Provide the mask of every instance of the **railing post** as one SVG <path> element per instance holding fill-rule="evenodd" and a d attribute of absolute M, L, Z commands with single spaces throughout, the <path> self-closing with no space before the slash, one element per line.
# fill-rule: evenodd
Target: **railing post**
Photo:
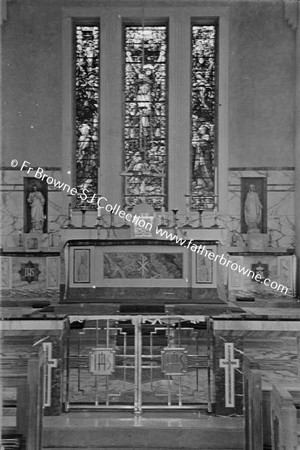
<path fill-rule="evenodd" d="M 244 357 L 244 365 L 243 369 L 244 377 L 244 392 L 245 424 L 245 438 L 246 450 L 260 450 L 263 446 L 263 431 L 262 408 L 262 399 L 261 376 L 259 369 L 259 365 L 252 357 Z"/>
<path fill-rule="evenodd" d="M 27 376 L 28 382 L 28 420 L 27 439 L 26 446 L 27 450 L 42 450 L 42 432 L 43 410 L 43 373 L 45 361 L 45 354 L 41 349 L 40 352 L 32 354 L 29 359 L 28 364 Z"/>
<path fill-rule="evenodd" d="M 142 413 L 142 394 L 141 390 L 142 374 L 141 360 L 142 348 L 142 335 L 141 331 L 142 323 L 142 316 L 137 316 L 132 319 L 132 323 L 134 324 L 135 328 L 135 389 L 134 410 L 134 414 L 139 417 Z"/>

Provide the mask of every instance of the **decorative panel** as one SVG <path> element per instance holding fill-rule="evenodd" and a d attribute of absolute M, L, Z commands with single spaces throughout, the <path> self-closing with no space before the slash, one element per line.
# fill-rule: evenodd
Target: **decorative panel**
<path fill-rule="evenodd" d="M 156 209 L 160 209 L 166 205 L 167 141 L 167 107 L 166 103 L 167 85 L 167 26 L 125 26 L 125 99 L 124 156 L 124 169 L 125 188 L 124 199 L 125 205 L 131 208 L 142 200 L 145 201 Z"/>
<path fill-rule="evenodd" d="M 279 256 L 277 260 L 278 262 L 278 283 L 289 288 L 294 294 L 295 292 L 295 281 L 296 275 L 295 277 L 296 257 L 294 256 Z"/>
<path fill-rule="evenodd" d="M 47 277 L 46 280 L 46 287 L 49 289 L 57 289 L 59 288 L 60 278 L 60 258 L 58 257 L 47 257 L 46 262 Z"/>
<path fill-rule="evenodd" d="M 237 270 L 233 270 L 230 268 L 228 268 L 229 288 L 230 289 L 238 289 L 238 290 L 243 288 L 243 279 L 244 275 L 238 271 Z M 236 256 L 230 255 L 229 259 L 233 262 L 231 263 L 235 263 L 240 266 L 238 267 L 243 267 L 243 256 Z"/>
<path fill-rule="evenodd" d="M 73 278 L 74 283 L 85 283 L 89 284 L 91 280 L 90 273 L 90 249 L 74 249 L 74 260 L 73 265 L 74 269 L 73 274 L 74 280 Z"/>
<path fill-rule="evenodd" d="M 210 246 L 206 246 L 204 251 L 201 255 L 201 252 L 197 253 L 191 252 L 192 260 L 192 281 L 193 287 L 204 288 L 215 288 L 217 285 L 217 262 L 213 260 L 208 258 L 208 254 L 212 253 L 217 256 L 217 245 L 212 245 Z"/>
<path fill-rule="evenodd" d="M 109 246 L 103 245 L 92 247 L 70 246 L 69 283 L 70 287 L 78 288 L 89 287 L 95 288 L 100 287 L 115 288 L 137 288 L 141 289 L 150 288 L 186 288 L 189 284 L 189 253 L 187 249 L 176 246 L 144 245 L 121 245 Z"/>
<path fill-rule="evenodd" d="M 103 276 L 104 278 L 131 279 L 179 279 L 183 277 L 183 253 L 139 253 L 129 252 L 113 253 L 109 253 L 104 253 L 104 269 Z"/>
<path fill-rule="evenodd" d="M 11 289 L 12 287 L 12 258 L 10 257 L 6 257 L 2 256 L 0 257 L 1 261 L 1 285 L 2 289 Z"/>
<path fill-rule="evenodd" d="M 99 25 L 75 26 L 75 97 L 76 103 L 75 112 L 76 134 L 76 181 L 77 189 L 81 191 L 86 188 L 89 198 L 98 191 L 99 142 L 99 62 L 100 55 L 99 31 Z M 84 206 L 95 208 L 95 203 L 91 204 L 86 202 Z M 79 197 L 77 200 L 77 207 L 81 206 Z"/>
<path fill-rule="evenodd" d="M 216 102 L 216 27 L 213 25 L 208 26 L 200 25 L 193 25 L 192 30 L 192 130 L 191 136 L 192 158 L 192 180 L 191 191 L 192 199 L 191 204 L 193 208 L 202 209 L 207 209 L 214 208 L 215 204 L 215 178 L 216 156 L 215 148 L 216 134 L 215 130 L 216 122 L 216 110 L 215 106 Z"/>

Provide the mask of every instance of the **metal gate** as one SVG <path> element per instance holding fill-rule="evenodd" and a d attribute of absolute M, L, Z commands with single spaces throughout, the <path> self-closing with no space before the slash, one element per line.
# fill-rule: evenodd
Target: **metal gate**
<path fill-rule="evenodd" d="M 147 409 L 211 409 L 211 344 L 210 319 L 203 316 L 169 316 L 163 315 L 123 316 L 69 316 L 69 327 L 65 349 L 64 367 L 65 383 L 65 410 L 75 409 L 129 409 L 138 414 Z"/>

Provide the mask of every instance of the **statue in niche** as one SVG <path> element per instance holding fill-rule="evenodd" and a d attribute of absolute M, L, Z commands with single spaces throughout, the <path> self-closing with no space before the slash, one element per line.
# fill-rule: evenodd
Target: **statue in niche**
<path fill-rule="evenodd" d="M 244 205 L 244 212 L 245 222 L 248 228 L 248 233 L 260 232 L 258 226 L 261 222 L 262 218 L 262 210 L 263 206 L 255 189 L 255 185 L 250 183 L 249 188 L 247 193 Z"/>
<path fill-rule="evenodd" d="M 29 203 L 31 210 L 31 231 L 42 231 L 45 217 L 44 213 L 44 209 L 45 199 L 42 193 L 37 189 L 37 185 L 33 184 L 33 190 L 29 195 L 27 201 Z"/>

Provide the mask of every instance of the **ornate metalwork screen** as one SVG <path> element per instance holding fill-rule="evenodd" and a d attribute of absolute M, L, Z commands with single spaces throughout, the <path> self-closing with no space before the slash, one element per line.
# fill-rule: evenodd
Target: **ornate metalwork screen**
<path fill-rule="evenodd" d="M 193 208 L 212 208 L 216 205 L 215 198 L 215 180 L 216 166 L 215 139 L 216 135 L 215 130 L 216 122 L 215 118 L 216 88 L 216 26 L 193 25 L 192 28 L 192 144 L 192 180 L 191 193 L 192 199 L 191 204 Z"/>
<path fill-rule="evenodd" d="M 76 102 L 75 111 L 76 133 L 76 181 L 77 189 L 81 191 L 85 188 L 89 197 L 96 193 L 98 185 L 99 147 L 99 60 L 100 53 L 99 32 L 99 25 L 82 26 L 78 24 L 75 28 L 75 98 Z M 81 206 L 78 198 L 77 207 Z M 90 206 L 95 208 L 95 204 Z"/>
<path fill-rule="evenodd" d="M 143 200 L 158 210 L 166 205 L 166 175 L 167 169 L 166 128 L 167 60 L 167 26 L 125 26 L 125 118 L 124 141 L 124 169 L 125 187 L 124 204 L 130 208 Z"/>
<path fill-rule="evenodd" d="M 65 375 L 65 410 L 75 409 L 123 409 L 132 410 L 139 415 L 145 410 L 184 409 L 196 410 L 205 409 L 211 410 L 212 397 L 211 372 L 212 355 L 210 321 L 203 316 L 168 316 L 146 315 L 96 316 L 69 316 L 70 327 L 65 336 L 66 340 L 64 361 Z"/>

